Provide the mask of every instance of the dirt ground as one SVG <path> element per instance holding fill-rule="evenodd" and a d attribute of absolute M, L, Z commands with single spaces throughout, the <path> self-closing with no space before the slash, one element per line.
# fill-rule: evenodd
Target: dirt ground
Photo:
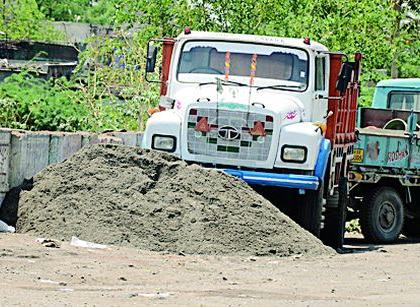
<path fill-rule="evenodd" d="M 396 245 L 379 246 L 367 245 L 358 237 L 347 240 L 346 253 L 334 256 L 272 258 L 268 257 L 212 256 L 186 256 L 143 251 L 133 248 L 111 246 L 105 250 L 97 250 L 75 247 L 60 241 L 60 248 L 45 247 L 35 241 L 36 237 L 19 234 L 0 234 L 0 306 L 23 305 L 72 305 L 105 306 L 144 305 L 240 306 L 297 305 L 309 306 L 344 305 L 364 306 L 369 305 L 420 305 L 420 242 L 409 242 L 403 239 Z"/>

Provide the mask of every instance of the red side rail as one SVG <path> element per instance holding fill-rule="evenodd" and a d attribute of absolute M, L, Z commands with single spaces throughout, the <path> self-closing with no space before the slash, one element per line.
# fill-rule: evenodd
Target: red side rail
<path fill-rule="evenodd" d="M 341 92 L 336 89 L 336 85 L 345 56 L 342 54 L 330 54 L 330 70 L 329 91 L 328 110 L 334 113 L 327 120 L 327 125 L 326 138 L 330 140 L 336 161 L 332 161 L 332 167 L 334 171 L 334 175 L 331 182 L 332 186 L 337 186 L 340 179 L 346 175 L 349 160 L 348 156 L 352 154 L 353 145 L 356 141 L 356 137 L 357 101 L 359 96 L 360 86 L 359 80 L 360 70 L 360 63 L 362 57 L 360 53 L 356 53 L 353 65 L 353 70 L 351 78 L 344 92 Z"/>
<path fill-rule="evenodd" d="M 333 146 L 336 144 L 345 144 L 354 143 L 356 140 L 355 130 L 356 126 L 357 102 L 360 88 L 359 81 L 360 64 L 361 56 L 358 52 L 355 56 L 355 62 L 352 77 L 345 91 L 341 93 L 336 89 L 336 85 L 343 61 L 344 55 L 340 54 L 330 54 L 330 68 L 329 93 L 328 110 L 334 112 L 332 116 L 327 119 L 327 129 L 326 136 L 331 142 Z"/>
<path fill-rule="evenodd" d="M 162 61 L 161 83 L 160 92 L 160 96 L 165 96 L 167 92 L 167 80 L 168 82 L 172 54 L 175 42 L 175 40 L 171 38 L 167 38 L 163 39 Z"/>

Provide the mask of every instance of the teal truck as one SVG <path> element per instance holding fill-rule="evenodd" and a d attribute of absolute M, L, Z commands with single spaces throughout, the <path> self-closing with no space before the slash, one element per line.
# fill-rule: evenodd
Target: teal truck
<path fill-rule="evenodd" d="M 375 90 L 372 107 L 359 109 L 358 118 L 358 140 L 354 147 L 353 158 L 349 174 L 351 203 L 348 212 L 350 216 L 359 218 L 363 235 L 368 241 L 376 243 L 387 243 L 395 241 L 401 233 L 407 236 L 420 236 L 420 87 L 420 79 L 394 79 L 379 82 Z"/>

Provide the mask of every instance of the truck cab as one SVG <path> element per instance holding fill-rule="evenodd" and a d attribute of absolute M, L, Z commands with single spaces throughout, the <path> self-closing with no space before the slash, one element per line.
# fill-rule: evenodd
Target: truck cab
<path fill-rule="evenodd" d="M 316 235 L 320 236 L 322 207 L 328 195 L 334 195 L 338 187 L 339 178 L 346 170 L 346 162 L 351 156 L 355 125 L 358 88 L 359 59 L 352 63 L 346 62 L 343 53 L 330 53 L 326 47 L 309 39 L 285 38 L 222 33 L 196 32 L 187 30 L 175 39 L 163 39 L 162 65 L 160 78 L 161 88 L 160 112 L 155 112 L 148 120 L 143 139 L 143 147 L 172 153 L 186 161 L 220 169 L 258 187 L 276 187 L 265 195 L 275 203 L 282 199 L 304 199 L 296 219 L 304 227 Z M 156 61 L 156 48 L 149 42 L 146 71 L 152 74 Z M 336 125 L 343 120 L 345 125 Z"/>
<path fill-rule="evenodd" d="M 167 91 L 164 99 L 173 101 L 173 106 L 165 113 L 158 113 L 150 118 L 145 132 L 144 145 L 149 148 L 168 150 L 185 160 L 210 164 L 263 169 L 285 168 L 310 171 L 314 169 L 323 134 L 317 132 L 311 122 L 324 121 L 327 111 L 328 81 L 329 60 L 325 53 L 326 47 L 316 43 L 305 44 L 302 40 L 219 33 L 193 32 L 179 36 L 174 47 L 167 85 Z M 153 134 L 169 135 L 174 141 L 174 148 L 159 148 L 159 143 L 153 141 Z M 255 57 L 255 73 L 251 76 L 252 57 Z M 289 155 L 282 160 L 281 148 Z"/>
<path fill-rule="evenodd" d="M 371 107 L 377 109 L 404 110 L 409 111 L 413 110 L 420 113 L 420 79 L 416 78 L 407 78 L 405 79 L 393 79 L 380 81 L 376 86 Z"/>

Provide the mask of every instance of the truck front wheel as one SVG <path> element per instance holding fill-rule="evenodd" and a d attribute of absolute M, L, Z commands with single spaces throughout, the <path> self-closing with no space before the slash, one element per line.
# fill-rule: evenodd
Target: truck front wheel
<path fill-rule="evenodd" d="M 402 230 L 404 222 L 404 208 L 402 200 L 396 190 L 390 187 L 381 187 L 372 191 L 371 195 L 366 197 L 361 209 L 360 216 L 360 221 L 362 233 L 366 239 L 374 243 L 389 243 L 397 240 Z"/>
<path fill-rule="evenodd" d="M 339 188 L 334 194 L 328 198 L 325 210 L 324 217 L 324 227 L 321 232 L 321 239 L 323 242 L 325 244 L 336 249 L 342 248 L 344 243 L 345 224 L 346 220 L 346 215 L 348 204 L 348 183 L 347 178 L 342 178 L 339 184 Z"/>
<path fill-rule="evenodd" d="M 303 198 L 303 200 L 299 207 L 297 214 L 297 220 L 298 224 L 318 238 L 320 237 L 321 222 L 322 216 L 323 196 L 324 188 L 322 182 L 318 190 L 311 191 L 307 191 Z"/>

